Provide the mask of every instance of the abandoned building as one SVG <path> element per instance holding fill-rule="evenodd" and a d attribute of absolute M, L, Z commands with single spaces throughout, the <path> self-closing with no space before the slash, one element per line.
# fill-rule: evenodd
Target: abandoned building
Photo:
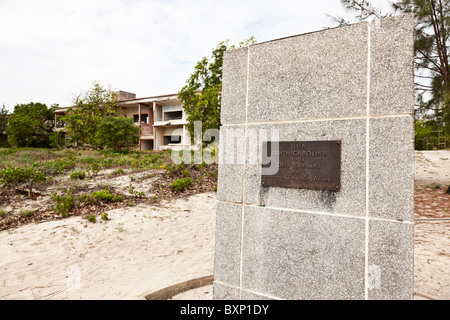
<path fill-rule="evenodd" d="M 186 129 L 187 120 L 182 104 L 178 99 L 176 94 L 157 96 L 142 98 L 136 98 L 136 94 L 123 91 L 118 91 L 118 104 L 120 114 L 126 117 L 133 117 L 135 125 L 140 126 L 139 143 L 139 150 L 183 149 L 190 148 L 191 144 L 188 131 Z M 58 120 L 58 117 L 66 113 L 69 107 L 65 108 L 59 108 L 55 110 L 55 131 L 59 131 L 64 129 L 65 124 Z"/>

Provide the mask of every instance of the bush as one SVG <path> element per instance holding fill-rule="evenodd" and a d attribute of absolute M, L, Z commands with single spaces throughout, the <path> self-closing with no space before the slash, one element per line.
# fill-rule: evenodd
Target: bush
<path fill-rule="evenodd" d="M 109 148 L 113 148 L 115 152 L 117 152 L 123 149 L 127 150 L 138 143 L 139 131 L 139 127 L 134 125 L 133 119 L 129 118 L 121 117 L 105 117 L 100 123 L 97 130 L 97 139 L 100 146 L 105 146 Z"/>
<path fill-rule="evenodd" d="M 433 190 L 439 189 L 441 188 L 441 184 L 439 183 L 434 182 L 432 183 L 426 184 L 426 188 L 431 188 Z"/>
<path fill-rule="evenodd" d="M 45 181 L 47 177 L 45 173 L 36 169 L 32 167 L 10 167 L 4 169 L 0 171 L 0 181 L 4 184 L 15 184 L 29 182 L 33 182 L 37 183 Z"/>
<path fill-rule="evenodd" d="M 66 171 L 73 169 L 75 166 L 75 159 L 66 160 L 64 159 L 60 159 L 58 160 L 46 161 L 44 168 L 45 172 L 50 175 L 59 175 Z"/>
<path fill-rule="evenodd" d="M 105 189 L 101 191 L 93 192 L 90 197 L 95 200 L 97 201 L 112 202 L 118 201 L 122 200 L 122 196 L 116 196 L 110 192 L 108 188 L 105 188 Z"/>
<path fill-rule="evenodd" d="M 65 139 L 63 133 L 58 131 L 58 132 L 52 132 L 49 138 L 50 142 L 49 145 L 51 148 L 61 150 L 64 146 L 65 148 Z"/>
<path fill-rule="evenodd" d="M 70 179 L 77 180 L 75 179 L 79 179 L 81 180 L 86 178 L 86 173 L 82 171 L 77 171 L 70 174 Z"/>
<path fill-rule="evenodd" d="M 184 165 L 182 164 L 177 164 L 179 165 L 174 164 L 172 165 L 167 165 L 165 168 L 165 169 L 167 173 L 175 175 L 175 174 L 179 173 L 183 174 L 182 173 L 187 170 L 184 170 Z"/>
<path fill-rule="evenodd" d="M 120 169 L 118 169 L 114 171 L 110 174 L 113 176 L 117 176 L 125 174 L 124 170 Z"/>
<path fill-rule="evenodd" d="M 185 190 L 188 186 L 192 185 L 192 179 L 189 177 L 187 177 L 183 179 L 178 179 L 171 184 L 172 188 L 177 192 Z"/>
<path fill-rule="evenodd" d="M 56 202 L 54 207 L 53 210 L 59 212 L 63 217 L 67 217 L 68 213 L 75 207 L 75 199 L 72 195 L 72 190 L 68 189 L 67 190 L 63 192 L 65 193 L 62 195 L 57 195 L 55 192 L 51 198 Z"/>
<path fill-rule="evenodd" d="M 49 108 L 44 104 L 30 102 L 32 103 L 16 105 L 12 114 L 8 115 L 8 125 L 6 129 L 10 144 L 19 147 L 42 147 L 47 148 L 50 142 L 49 137 L 53 131 L 52 120 L 54 120 L 54 115 L 53 106 Z"/>
<path fill-rule="evenodd" d="M 92 175 L 96 175 L 103 169 L 102 165 L 96 162 L 95 162 L 93 163 L 92 163 L 89 170 L 92 172 Z"/>
<path fill-rule="evenodd" d="M 34 212 L 33 210 L 32 210 L 25 209 L 21 210 L 22 215 L 25 217 L 29 217 L 33 216 Z"/>
<path fill-rule="evenodd" d="M 90 215 L 88 218 L 89 221 L 93 223 L 96 223 L 96 217 L 93 213 L 93 215 Z"/>

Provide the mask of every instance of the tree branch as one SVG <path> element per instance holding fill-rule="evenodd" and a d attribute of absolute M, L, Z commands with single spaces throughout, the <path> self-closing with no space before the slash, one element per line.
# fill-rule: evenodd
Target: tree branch
<path fill-rule="evenodd" d="M 433 64 L 440 70 L 441 70 L 441 73 L 443 73 L 443 71 L 439 65 L 437 63 L 421 50 L 420 49 L 416 47 L 416 51 L 417 49 L 424 57 L 426 59 Z"/>

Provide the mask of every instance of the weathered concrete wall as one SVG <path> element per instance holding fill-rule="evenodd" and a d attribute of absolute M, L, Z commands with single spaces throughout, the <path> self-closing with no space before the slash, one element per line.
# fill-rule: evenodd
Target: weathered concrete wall
<path fill-rule="evenodd" d="M 414 146 L 413 109 L 414 103 L 413 80 L 413 16 L 407 15 L 369 23 L 361 23 L 267 42 L 226 52 L 224 58 L 221 141 L 218 189 L 214 299 L 409 299 L 413 298 L 413 238 Z M 263 141 L 310 141 L 341 140 L 341 171 L 339 191 L 317 190 L 261 186 L 261 162 L 256 155 L 261 155 Z"/>

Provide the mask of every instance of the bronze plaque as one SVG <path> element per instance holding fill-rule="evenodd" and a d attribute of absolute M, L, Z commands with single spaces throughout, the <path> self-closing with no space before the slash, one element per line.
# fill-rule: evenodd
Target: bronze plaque
<path fill-rule="evenodd" d="M 340 191 L 341 153 L 341 141 L 283 141 L 281 142 L 267 142 L 263 143 L 262 168 L 261 184 L 266 187 L 278 187 L 295 188 Z"/>

